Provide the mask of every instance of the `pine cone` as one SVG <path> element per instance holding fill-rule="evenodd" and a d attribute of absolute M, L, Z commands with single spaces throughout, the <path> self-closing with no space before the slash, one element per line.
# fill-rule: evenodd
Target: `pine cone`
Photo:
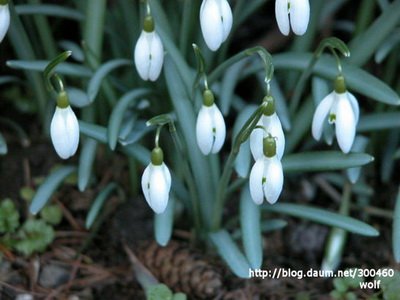
<path fill-rule="evenodd" d="M 194 297 L 201 299 L 215 299 L 223 294 L 223 282 L 221 272 L 207 261 L 204 256 L 189 248 L 187 244 L 174 241 L 170 241 L 166 247 L 159 246 L 156 242 L 152 242 L 143 246 L 138 252 L 138 256 L 140 260 L 152 273 L 158 280 L 166 285 L 176 292 L 182 292 L 191 296 L 190 299 Z"/>

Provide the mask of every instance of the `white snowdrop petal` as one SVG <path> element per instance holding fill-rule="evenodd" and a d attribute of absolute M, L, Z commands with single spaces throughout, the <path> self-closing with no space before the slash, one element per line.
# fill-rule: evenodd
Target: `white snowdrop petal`
<path fill-rule="evenodd" d="M 306 31 L 308 26 L 310 15 L 310 9 L 309 0 L 290 0 L 290 22 L 293 32 L 297 35 L 303 35 Z"/>
<path fill-rule="evenodd" d="M 221 14 L 217 0 L 203 0 L 200 11 L 200 23 L 203 36 L 206 43 L 210 50 L 215 51 L 218 49 L 223 41 L 224 34 L 223 29 L 221 22 Z"/>
<path fill-rule="evenodd" d="M 212 134 L 213 123 L 211 114 L 210 110 L 212 109 L 203 105 L 199 112 L 196 124 L 196 133 L 197 143 L 201 151 L 204 155 L 208 155 L 211 152 L 214 141 L 214 138 Z"/>
<path fill-rule="evenodd" d="M 155 30 L 154 32 L 150 33 L 152 34 L 152 38 L 150 48 L 151 59 L 150 60 L 149 74 L 149 78 L 152 82 L 153 81 L 157 80 L 161 72 L 162 66 L 163 66 L 164 54 L 164 50 L 162 42 L 159 36 Z"/>
<path fill-rule="evenodd" d="M 276 152 L 279 160 L 280 159 L 281 159 L 283 155 L 285 147 L 285 138 L 281 123 L 279 118 L 275 112 L 273 115 L 269 116 L 270 117 L 265 116 L 262 118 L 264 126 L 266 129 L 266 133 L 272 134 L 271 135 L 276 138 L 276 148 L 277 146 Z"/>
<path fill-rule="evenodd" d="M 150 206 L 150 175 L 152 167 L 152 166 L 150 163 L 145 169 L 143 173 L 141 181 L 142 191 L 144 195 L 145 199 L 149 206 Z"/>
<path fill-rule="evenodd" d="M 337 110 L 335 126 L 336 136 L 339 146 L 344 153 L 348 153 L 350 151 L 354 141 L 356 130 L 356 119 L 353 110 L 352 106 L 349 101 L 347 96 L 344 92 L 344 94 L 338 94 L 337 105 Z"/>
<path fill-rule="evenodd" d="M 289 33 L 290 28 L 289 25 L 288 4 L 288 0 L 276 0 L 275 5 L 275 13 L 276 19 L 279 29 L 281 33 L 287 36 Z"/>
<path fill-rule="evenodd" d="M 252 132 L 250 136 L 250 149 L 253 157 L 255 161 L 263 157 L 263 146 L 264 130 L 260 128 L 255 128 Z M 263 123 L 261 118 L 257 124 L 259 126 L 263 126 Z"/>
<path fill-rule="evenodd" d="M 256 161 L 251 170 L 249 178 L 249 183 L 250 193 L 253 201 L 258 205 L 262 204 L 264 196 L 263 187 L 264 165 L 264 158 L 261 158 Z"/>
<path fill-rule="evenodd" d="M 1 43 L 5 36 L 8 30 L 10 23 L 10 15 L 9 8 L 8 4 L 4 5 L 0 5 L 0 43 Z"/>
<path fill-rule="evenodd" d="M 222 147 L 224 143 L 226 135 L 226 129 L 224 119 L 222 114 L 218 108 L 215 104 L 211 107 L 212 121 L 213 125 L 212 134 L 214 133 L 214 127 L 215 129 L 215 139 L 212 148 L 211 152 L 214 153 L 218 153 Z"/>
<path fill-rule="evenodd" d="M 265 172 L 266 182 L 264 186 L 264 194 L 266 199 L 270 204 L 274 204 L 278 199 L 282 191 L 284 178 L 283 175 L 282 165 L 279 159 L 275 156 L 271 158 L 266 158 L 265 168 Z"/>
<path fill-rule="evenodd" d="M 228 1 L 224 0 L 220 0 L 220 7 L 222 18 L 223 35 L 223 39 L 222 42 L 224 42 L 227 38 L 228 37 L 232 27 L 233 20 L 232 11 Z"/>
<path fill-rule="evenodd" d="M 162 163 L 162 165 L 161 165 L 164 175 L 164 176 L 166 183 L 168 191 L 170 190 L 171 186 L 171 176 L 170 172 L 168 168 L 165 164 L 166 163 Z"/>
<path fill-rule="evenodd" d="M 56 107 L 56 109 L 51 122 L 50 127 L 50 134 L 53 145 L 57 153 L 62 159 L 66 159 L 69 158 L 69 154 L 70 152 L 68 148 L 68 144 L 66 139 L 65 138 L 65 122 L 64 118 L 63 109 Z"/>
<path fill-rule="evenodd" d="M 134 54 L 134 59 L 136 68 L 139 75 L 143 80 L 148 80 L 149 78 L 150 60 L 150 47 L 149 40 L 151 40 L 151 36 L 148 35 L 151 34 L 144 31 L 143 30 L 136 44 Z"/>
<path fill-rule="evenodd" d="M 353 94 L 349 92 L 347 92 L 347 96 L 349 100 L 353 110 L 355 116 L 356 122 L 357 123 L 359 119 L 359 105 L 357 100 Z"/>
<path fill-rule="evenodd" d="M 74 155 L 77 149 L 79 141 L 79 125 L 75 115 L 70 106 L 66 108 L 58 108 L 57 106 L 50 125 L 50 133 L 53 145 L 57 153 L 62 159 L 66 159 Z"/>
<path fill-rule="evenodd" d="M 320 140 L 322 134 L 324 123 L 330 112 L 332 106 L 335 100 L 335 92 L 333 92 L 328 95 L 321 101 L 317 107 L 313 117 L 312 126 L 312 134 L 315 140 Z"/>
<path fill-rule="evenodd" d="M 68 140 L 69 148 L 70 153 L 69 156 L 73 156 L 76 152 L 79 144 L 79 134 L 80 136 L 79 128 L 79 124 L 75 114 L 70 106 L 66 108 L 68 111 L 66 115 L 66 135 Z"/>
<path fill-rule="evenodd" d="M 150 198 L 150 206 L 155 213 L 159 214 L 165 211 L 168 203 L 170 186 L 168 186 L 168 182 L 165 176 L 165 168 L 163 168 L 163 165 L 157 166 L 153 165 L 149 180 L 150 186 L 149 194 Z"/>

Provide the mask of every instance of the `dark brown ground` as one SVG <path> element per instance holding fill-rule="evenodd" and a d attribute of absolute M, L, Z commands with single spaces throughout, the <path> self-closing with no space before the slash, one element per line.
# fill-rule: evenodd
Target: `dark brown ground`
<path fill-rule="evenodd" d="M 103 222 L 97 231 L 90 233 L 83 229 L 85 214 L 94 196 L 100 188 L 112 180 L 120 182 L 122 186 L 127 186 L 127 170 L 122 156 L 117 156 L 111 160 L 101 150 L 97 161 L 103 161 L 102 165 L 97 167 L 97 174 L 101 174 L 99 182 L 95 189 L 80 193 L 74 185 L 67 184 L 60 188 L 52 200 L 63 206 L 64 216 L 62 224 L 56 228 L 58 237 L 45 253 L 26 258 L 6 250 L 0 269 L 3 299 L 26 291 L 36 295 L 35 299 L 67 299 L 67 296 L 78 295 L 84 299 L 144 299 L 144 295 L 132 272 L 131 263 L 122 247 L 122 240 L 135 251 L 141 242 L 153 238 L 151 213 L 143 199 L 128 197 L 122 205 L 115 195 L 109 200 Z M 287 218 L 289 225 L 283 230 L 264 234 L 265 251 L 263 269 L 279 267 L 295 270 L 319 269 L 323 251 L 324 239 L 328 231 L 326 227 L 296 219 Z M 24 149 L 11 137 L 6 135 L 10 147 L 8 156 L 0 157 L 0 198 L 9 197 L 18 203 L 22 214 L 25 215 L 26 206 L 19 196 L 20 188 L 27 185 L 34 187 L 34 178 L 47 175 L 53 165 L 60 162 L 49 143 L 33 141 L 31 146 Z M 279 280 L 265 279 L 239 280 L 226 270 L 220 269 L 227 289 L 224 299 L 293 299 L 299 292 L 306 292 L 313 299 L 329 299 L 328 295 L 332 288 L 332 281 L 328 279 L 308 279 L 284 278 Z M 379 268 L 385 266 L 395 267 L 391 252 L 391 241 L 390 222 L 380 218 L 372 218 L 369 222 L 382 232 L 379 238 L 365 238 L 349 234 L 341 269 L 348 267 Z M 293 196 L 296 202 L 301 202 L 296 191 L 296 198 L 288 190 L 301 189 L 289 182 L 281 201 L 289 201 Z M 48 271 L 55 281 L 50 288 L 41 287 L 41 276 Z M 179 221 L 174 236 L 177 241 L 187 241 L 189 233 L 179 228 Z M 375 291 L 355 290 L 361 300 Z M 394 189 L 388 186 L 389 193 L 388 207 L 393 203 Z M 236 201 L 232 201 L 231 208 L 235 211 Z M 211 252 L 204 257 L 216 257 Z"/>

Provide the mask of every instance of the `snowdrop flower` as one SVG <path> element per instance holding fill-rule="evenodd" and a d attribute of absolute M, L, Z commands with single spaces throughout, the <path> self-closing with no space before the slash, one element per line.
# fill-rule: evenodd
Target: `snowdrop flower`
<path fill-rule="evenodd" d="M 308 26 L 310 15 L 310 9 L 309 0 L 276 0 L 275 5 L 275 13 L 278 26 L 281 33 L 287 36 L 290 30 L 289 22 L 293 31 L 297 35 L 303 35 L 306 31 Z"/>
<path fill-rule="evenodd" d="M 325 97 L 319 104 L 314 114 L 312 125 L 312 135 L 316 140 L 320 140 L 323 130 L 324 124 L 327 120 L 331 124 L 335 124 L 335 131 L 337 140 L 340 148 L 344 153 L 348 153 L 350 151 L 353 144 L 356 132 L 356 128 L 359 117 L 359 106 L 355 97 L 347 91 L 345 84 L 344 77 L 342 76 L 338 76 L 335 81 L 335 87 L 334 91 Z"/>
<path fill-rule="evenodd" d="M 149 14 L 144 21 L 144 25 L 143 30 L 136 44 L 134 55 L 134 59 L 136 68 L 140 76 L 144 80 L 148 80 L 155 81 L 159 76 L 161 72 L 162 67 L 164 58 L 164 52 L 163 45 L 159 36 L 155 30 L 154 25 L 154 20 Z"/>
<path fill-rule="evenodd" d="M 209 49 L 215 52 L 227 38 L 229 34 L 232 27 L 233 18 L 231 9 L 227 0 L 203 0 L 200 10 L 200 23 L 203 36 L 206 43 Z"/>
<path fill-rule="evenodd" d="M 141 182 L 142 188 L 143 193 L 147 202 L 152 209 L 155 213 L 159 214 L 164 212 L 167 206 L 169 198 L 169 194 L 171 186 L 171 177 L 170 172 L 168 168 L 163 161 L 163 150 L 159 147 L 155 147 L 152 152 L 151 157 L 151 162 L 144 171 Z"/>
<path fill-rule="evenodd" d="M 63 159 L 67 159 L 75 154 L 77 150 L 79 142 L 79 125 L 76 116 L 70 106 L 68 101 L 68 97 L 65 91 L 62 91 L 58 96 L 56 109 L 52 119 L 50 129 L 50 133 L 53 145 L 58 155 Z"/>
<path fill-rule="evenodd" d="M 225 123 L 222 115 L 220 111 L 214 102 L 214 97 L 212 92 L 208 89 L 206 89 L 203 94 L 203 105 L 199 112 L 196 125 L 196 133 L 197 143 L 202 153 L 206 155 L 219 152 L 223 145 L 225 139 L 226 133 Z"/>
<path fill-rule="evenodd" d="M 255 128 L 252 132 L 250 136 L 250 147 L 254 160 L 258 160 L 258 159 L 263 157 L 263 140 L 269 135 L 274 136 L 276 140 L 277 156 L 279 160 L 282 158 L 284 152 L 285 144 L 285 138 L 280 120 L 275 111 L 275 106 L 273 97 L 269 96 L 266 96 L 263 101 L 269 102 L 267 110 L 256 125 L 262 128 Z"/>
<path fill-rule="evenodd" d="M 1 43 L 7 32 L 10 24 L 10 14 L 9 10 L 8 1 L 0 0 L 0 43 Z"/>
<path fill-rule="evenodd" d="M 283 176 L 282 164 L 276 154 L 276 142 L 274 137 L 269 136 L 263 140 L 264 147 L 263 148 L 264 152 L 262 157 L 258 158 L 251 170 L 249 178 L 250 193 L 253 200 L 257 205 L 262 204 L 264 197 L 270 204 L 274 204 L 278 199 L 281 193 L 284 179 Z"/>

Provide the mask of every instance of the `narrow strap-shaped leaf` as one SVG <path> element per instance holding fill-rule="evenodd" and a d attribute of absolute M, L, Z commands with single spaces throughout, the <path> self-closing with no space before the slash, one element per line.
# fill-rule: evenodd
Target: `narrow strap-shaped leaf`
<path fill-rule="evenodd" d="M 84 142 L 82 148 L 79 160 L 78 175 L 78 187 L 80 191 L 84 191 L 88 185 L 91 175 L 94 161 L 98 144 L 97 141 L 91 138 L 87 138 Z"/>
<path fill-rule="evenodd" d="M 392 237 L 393 249 L 394 257 L 397 263 L 400 263 L 400 189 L 397 195 L 395 206 L 393 218 L 393 228 Z"/>
<path fill-rule="evenodd" d="M 72 166 L 64 166 L 51 173 L 40 186 L 32 200 L 31 204 L 29 208 L 30 213 L 36 214 L 44 207 L 51 197 L 54 192 L 63 181 L 71 174 L 76 171 L 76 167 Z"/>
<path fill-rule="evenodd" d="M 381 130 L 400 128 L 400 112 L 385 112 L 383 113 L 374 113 L 362 116 L 357 127 L 357 132 L 365 132 Z"/>
<path fill-rule="evenodd" d="M 139 144 L 130 144 L 132 145 L 124 146 L 121 150 L 127 155 L 134 158 L 138 161 L 144 166 L 148 165 L 149 161 L 150 163 L 150 158 L 151 154 L 149 150 L 143 146 Z"/>
<path fill-rule="evenodd" d="M 220 108 L 223 115 L 226 116 L 228 113 L 230 108 L 234 93 L 235 88 L 242 72 L 243 67 L 248 63 L 248 58 L 237 62 L 228 68 L 226 71 L 221 84 L 220 101 Z"/>
<path fill-rule="evenodd" d="M 240 201 L 240 218 L 242 237 L 242 241 L 245 253 L 247 258 L 250 265 L 253 269 L 257 269 L 261 268 L 263 256 L 262 245 L 262 241 L 260 219 L 261 219 L 260 206 L 255 204 L 251 198 L 249 188 L 247 184 L 246 186 L 242 191 Z"/>
<path fill-rule="evenodd" d="M 0 85 L 12 83 L 17 83 L 22 81 L 17 77 L 15 76 L 0 76 Z"/>
<path fill-rule="evenodd" d="M 107 185 L 97 196 L 93 202 L 93 203 L 87 215 L 85 225 L 86 229 L 90 229 L 99 214 L 101 210 L 104 205 L 105 200 L 107 199 L 113 190 L 117 188 L 116 184 L 112 182 Z"/>
<path fill-rule="evenodd" d="M 68 94 L 69 101 L 72 106 L 81 108 L 84 107 L 89 106 L 91 103 L 87 95 L 83 90 L 73 87 L 67 87 L 66 90 Z"/>
<path fill-rule="evenodd" d="M 81 133 L 86 136 L 93 138 L 93 139 L 105 144 L 107 143 L 107 129 L 104 127 L 99 125 L 93 124 L 80 120 L 79 121 L 79 128 Z"/>
<path fill-rule="evenodd" d="M 174 216 L 175 197 L 171 196 L 168 202 L 167 208 L 163 213 L 154 215 L 154 226 L 155 238 L 157 242 L 160 246 L 166 246 L 171 238 L 173 226 Z"/>
<path fill-rule="evenodd" d="M 249 141 L 245 141 L 241 146 L 238 154 L 235 160 L 235 164 L 234 166 L 236 171 L 240 177 L 245 178 L 248 174 L 250 170 L 251 164 L 251 157 L 250 146 Z M 233 129 L 233 136 L 237 136 L 240 131 L 246 122 L 255 111 L 258 107 L 254 105 L 248 105 L 241 111 L 239 113 L 236 119 Z"/>
<path fill-rule="evenodd" d="M 4 155 L 7 154 L 8 150 L 7 144 L 2 134 L 0 132 L 0 155 Z"/>
<path fill-rule="evenodd" d="M 76 64 L 72 63 L 61 63 L 54 69 L 58 74 L 74 76 L 87 78 L 92 76 L 92 72 L 88 68 L 81 65 Z M 43 72 L 47 65 L 48 65 L 49 61 L 39 60 L 8 60 L 6 63 L 8 67 L 16 69 L 20 69 L 24 70 L 33 71 Z"/>
<path fill-rule="evenodd" d="M 324 255 L 321 267 L 322 270 L 336 271 L 339 266 L 342 259 L 343 254 L 343 250 L 345 246 L 347 239 L 347 231 L 340 228 L 333 227 L 330 231 L 325 248 Z M 342 216 L 348 216 L 350 209 L 350 202 L 352 186 L 350 183 L 346 183 L 343 190 L 343 194 L 341 200 L 339 212 Z"/>
<path fill-rule="evenodd" d="M 344 154 L 339 151 L 316 151 L 314 152 L 306 152 L 288 155 L 283 158 L 282 162 L 284 171 L 287 172 L 321 171 L 338 170 L 362 166 L 371 162 L 375 159 L 367 153 L 356 153 Z"/>
<path fill-rule="evenodd" d="M 133 63 L 129 60 L 125 59 L 115 59 L 105 63 L 98 68 L 90 80 L 88 84 L 87 92 L 88 96 L 90 102 L 94 101 L 98 93 L 103 79 L 112 71 L 122 66 L 127 66 L 132 64 Z"/>
<path fill-rule="evenodd" d="M 389 86 L 378 78 L 355 66 L 342 62 L 343 72 L 348 89 L 359 93 L 367 97 L 386 104 L 395 105 L 400 105 L 400 99 L 396 92 Z M 312 58 L 312 54 L 308 53 L 281 53 L 273 56 L 273 60 L 275 69 L 284 69 L 303 70 L 308 67 L 309 62 Z M 327 55 L 322 55 L 312 70 L 314 74 L 333 80 L 337 75 L 337 66 L 335 60 Z M 261 67 L 257 67 L 257 71 L 261 69 Z"/>
<path fill-rule="evenodd" d="M 291 120 L 289 115 L 289 111 L 287 105 L 287 101 L 285 97 L 277 80 L 273 79 L 272 81 L 271 79 L 271 93 L 275 100 L 276 112 L 282 124 L 282 126 L 285 130 L 290 131 L 291 129 Z"/>
<path fill-rule="evenodd" d="M 330 212 L 325 209 L 317 208 L 310 206 L 295 204 L 278 203 L 273 205 L 266 205 L 262 206 L 262 209 L 269 212 L 273 212 L 280 213 L 304 219 L 309 220 L 322 224 L 335 227 L 341 228 L 346 230 L 350 232 L 366 236 L 378 236 L 379 232 L 373 227 L 363 222 L 353 218 L 341 215 L 336 213 Z"/>
<path fill-rule="evenodd" d="M 351 41 L 350 46 L 351 56 L 349 60 L 354 65 L 360 66 L 366 63 L 373 55 L 378 48 L 386 38 L 388 36 L 392 33 L 393 29 L 397 26 L 399 22 L 400 0 L 394 0 L 383 12 L 374 22 L 368 29 L 356 37 Z M 368 44 L 368 47 L 364 46 Z"/>
<path fill-rule="evenodd" d="M 210 239 L 221 257 L 227 264 L 236 276 L 243 278 L 249 278 L 249 274 L 250 266 L 247 260 L 243 254 L 239 249 L 227 231 L 222 230 L 209 234 Z"/>
<path fill-rule="evenodd" d="M 396 44 L 397 46 L 400 42 L 400 30 L 396 29 L 382 44 L 376 52 L 374 58 L 376 63 L 381 64 L 391 51 L 396 49 Z"/>
<path fill-rule="evenodd" d="M 147 89 L 137 89 L 126 93 L 119 100 L 117 104 L 114 108 L 111 114 L 108 125 L 108 141 L 109 147 L 113 150 L 115 150 L 117 143 L 120 130 L 124 115 L 127 109 L 133 102 L 152 92 Z"/>
<path fill-rule="evenodd" d="M 188 98 L 188 91 L 190 91 L 191 87 L 186 88 L 180 77 L 181 76 L 173 60 L 168 55 L 165 59 L 164 68 L 164 73 L 169 93 L 177 118 L 178 125 L 180 128 L 186 145 L 194 146 L 188 152 L 189 161 L 193 170 L 196 170 L 193 175 L 198 189 L 200 204 L 202 211 L 202 216 L 205 222 L 211 222 L 210 217 L 212 213 L 213 205 L 213 197 L 209 196 L 213 194 L 213 186 L 209 174 L 211 174 L 209 166 L 209 162 L 205 156 L 200 151 L 197 145 L 195 134 L 196 130 L 195 131 L 196 116 L 193 107 Z"/>
<path fill-rule="evenodd" d="M 36 5 L 32 4 L 27 4 L 25 5 L 21 4 L 14 7 L 18 15 L 35 15 L 39 14 L 53 17 L 57 17 L 66 18 L 78 21 L 83 21 L 85 17 L 82 13 L 77 10 L 63 6 L 59 5 L 45 4 Z"/>

